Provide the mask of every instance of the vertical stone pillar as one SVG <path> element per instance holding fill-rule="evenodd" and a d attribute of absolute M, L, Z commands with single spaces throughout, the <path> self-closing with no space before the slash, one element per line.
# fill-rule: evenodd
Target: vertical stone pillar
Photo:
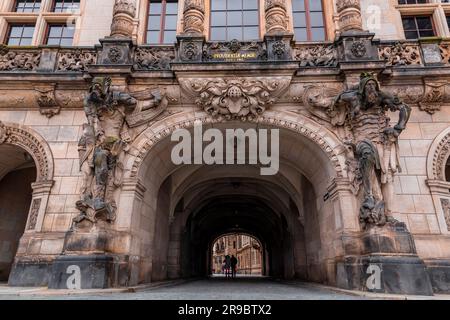
<path fill-rule="evenodd" d="M 131 38 L 133 33 L 133 19 L 135 18 L 136 10 L 135 0 L 116 0 L 114 6 L 113 19 L 111 27 L 111 37 L 118 38 Z"/>
<path fill-rule="evenodd" d="M 291 42 L 294 35 L 288 31 L 288 21 L 289 21 L 286 8 L 286 0 L 265 0 L 265 19 L 266 33 L 264 37 L 266 43 L 268 59 L 269 60 L 288 61 L 292 59 L 291 52 Z"/>
<path fill-rule="evenodd" d="M 266 34 L 269 35 L 280 33 L 286 33 L 288 30 L 288 17 L 286 9 L 286 4 L 285 0 L 265 0 L 265 14 Z"/>
<path fill-rule="evenodd" d="M 183 34 L 177 37 L 178 41 L 178 57 L 181 62 L 202 62 L 202 50 L 205 39 L 204 33 L 205 27 L 204 28 L 205 14 L 205 4 L 204 0 L 185 0 L 183 12 Z"/>
<path fill-rule="evenodd" d="M 184 20 L 183 28 L 183 35 L 194 35 L 199 36 L 203 35 L 204 31 L 205 11 L 205 7 L 204 0 L 186 0 L 184 5 L 183 16 L 183 22 Z"/>
<path fill-rule="evenodd" d="M 338 24 L 339 32 L 341 33 L 349 31 L 363 31 L 362 24 L 361 9 L 360 0 L 336 0 L 336 8 L 338 16 Z"/>

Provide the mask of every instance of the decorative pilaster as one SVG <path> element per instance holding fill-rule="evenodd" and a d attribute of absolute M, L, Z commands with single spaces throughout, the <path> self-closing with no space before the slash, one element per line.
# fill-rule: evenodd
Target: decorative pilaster
<path fill-rule="evenodd" d="M 362 24 L 361 9 L 360 0 L 336 0 L 336 8 L 338 16 L 339 31 L 341 33 L 349 31 L 363 31 Z"/>
<path fill-rule="evenodd" d="M 184 19 L 183 31 L 184 35 L 194 35 L 198 36 L 203 35 L 204 30 L 205 10 L 204 0 L 186 0 L 185 3 L 183 13 L 183 21 Z"/>
<path fill-rule="evenodd" d="M 125 38 L 131 38 L 133 33 L 133 19 L 135 18 L 136 10 L 135 0 L 116 0 L 114 6 L 113 19 L 111 27 L 111 37 L 118 38 L 124 37 Z"/>
<path fill-rule="evenodd" d="M 281 33 L 286 33 L 288 29 L 288 17 L 286 9 L 286 4 L 285 0 L 265 0 L 265 8 L 266 30 L 266 35 Z"/>

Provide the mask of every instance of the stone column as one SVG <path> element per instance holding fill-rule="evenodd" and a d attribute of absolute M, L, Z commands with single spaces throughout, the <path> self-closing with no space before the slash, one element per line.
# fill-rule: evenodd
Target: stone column
<path fill-rule="evenodd" d="M 111 37 L 118 38 L 131 38 L 133 33 L 133 19 L 135 18 L 136 10 L 135 0 L 116 0 L 114 6 L 113 19 L 111 27 Z"/>
<path fill-rule="evenodd" d="M 205 39 L 204 31 L 205 29 L 204 25 L 205 19 L 205 4 L 204 0 L 185 0 L 183 12 L 183 31 L 182 35 L 177 36 L 178 42 L 178 55 L 179 61 L 186 62 L 198 62 L 202 61 L 202 50 Z"/>
<path fill-rule="evenodd" d="M 205 11 L 205 7 L 204 0 L 186 0 L 184 5 L 183 16 L 183 22 L 184 20 L 183 28 L 183 35 L 194 35 L 199 36 L 203 35 L 204 31 Z"/>
<path fill-rule="evenodd" d="M 340 33 L 351 31 L 363 31 L 362 24 L 361 9 L 360 0 L 336 0 L 336 8 L 338 16 L 338 28 Z"/>
<path fill-rule="evenodd" d="M 286 33 L 288 30 L 288 17 L 286 9 L 286 4 L 285 0 L 265 0 L 265 12 L 266 34 L 269 35 L 281 33 Z"/>

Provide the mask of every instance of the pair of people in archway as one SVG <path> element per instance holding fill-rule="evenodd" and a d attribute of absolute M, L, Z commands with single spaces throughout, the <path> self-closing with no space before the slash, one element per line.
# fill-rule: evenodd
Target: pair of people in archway
<path fill-rule="evenodd" d="M 227 278 L 231 277 L 234 278 L 236 277 L 237 266 L 238 262 L 237 258 L 233 255 L 230 257 L 228 254 L 227 256 L 226 254 L 225 259 L 223 262 L 223 270 Z"/>

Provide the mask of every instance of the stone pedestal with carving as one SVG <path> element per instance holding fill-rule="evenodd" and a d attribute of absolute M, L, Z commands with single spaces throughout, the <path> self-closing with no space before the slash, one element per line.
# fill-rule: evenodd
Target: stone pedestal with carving
<path fill-rule="evenodd" d="M 337 285 L 342 288 L 353 290 L 376 292 L 381 293 L 404 294 L 433 295 L 433 291 L 425 263 L 418 257 L 412 235 L 408 232 L 404 223 L 397 223 L 393 224 L 389 224 L 383 227 L 374 227 L 362 233 L 359 239 L 353 239 L 353 242 L 358 242 L 360 251 L 359 255 L 350 255 L 344 256 L 343 260 L 337 264 Z M 351 249 L 356 249 L 353 245 Z"/>
<path fill-rule="evenodd" d="M 267 57 L 269 61 L 288 61 L 292 60 L 292 50 L 291 43 L 293 38 L 293 34 L 281 34 L 279 35 L 265 35 L 264 39 L 266 43 L 267 53 Z"/>
<path fill-rule="evenodd" d="M 177 56 L 179 62 L 202 62 L 203 54 L 203 47 L 205 40 L 205 36 L 196 36 L 185 35 L 181 36 L 177 36 L 178 44 L 178 58 Z"/>

